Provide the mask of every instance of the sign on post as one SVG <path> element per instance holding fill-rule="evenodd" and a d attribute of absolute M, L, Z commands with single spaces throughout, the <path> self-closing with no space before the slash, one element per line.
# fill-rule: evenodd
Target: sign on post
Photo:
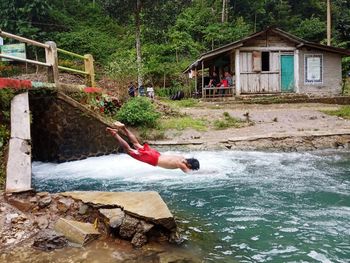
<path fill-rule="evenodd" d="M 0 37 L 0 46 L 4 45 L 3 44 L 3 39 L 4 38 Z"/>
<path fill-rule="evenodd" d="M 20 43 L 22 44 L 13 44 L 5 45 L 1 46 L 1 54 L 6 55 L 12 56 L 20 58 L 26 59 L 26 48 L 24 43 Z M 2 61 L 10 61 L 12 60 L 8 59 L 3 58 Z"/>

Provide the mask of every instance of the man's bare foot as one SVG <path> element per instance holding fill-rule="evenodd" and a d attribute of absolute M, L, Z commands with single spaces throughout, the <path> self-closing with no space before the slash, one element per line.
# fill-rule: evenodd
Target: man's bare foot
<path fill-rule="evenodd" d="M 122 123 L 118 121 L 117 121 L 113 123 L 113 126 L 118 129 L 124 129 L 125 127 L 126 126 Z"/>

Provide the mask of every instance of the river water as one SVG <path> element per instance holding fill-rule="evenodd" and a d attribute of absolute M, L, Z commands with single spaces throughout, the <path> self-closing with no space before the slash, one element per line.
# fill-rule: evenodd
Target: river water
<path fill-rule="evenodd" d="M 180 171 L 157 168 L 139 162 L 124 154 L 104 156 L 60 164 L 43 163 L 37 162 L 33 163 L 34 186 L 37 190 L 54 192 L 78 190 L 119 191 L 158 191 L 176 217 L 186 241 L 183 246 L 200 252 L 205 262 L 350 262 L 350 152 L 334 152 L 330 151 L 297 153 L 279 153 L 236 151 L 201 151 L 181 153 L 189 157 L 194 156 L 201 161 L 201 171 L 189 174 L 185 174 Z"/>

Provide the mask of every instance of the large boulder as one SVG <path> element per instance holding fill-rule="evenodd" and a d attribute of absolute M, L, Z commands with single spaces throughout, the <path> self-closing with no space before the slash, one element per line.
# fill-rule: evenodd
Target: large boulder
<path fill-rule="evenodd" d="M 94 206 L 103 208 L 107 207 L 120 208 L 127 214 L 132 215 L 138 218 L 157 225 L 160 225 L 170 231 L 176 231 L 176 226 L 175 219 L 165 203 L 157 192 L 89 192 L 77 191 L 75 192 L 65 192 L 60 194 L 63 196 L 70 197 L 77 200 L 80 200 L 84 203 L 94 205 Z"/>

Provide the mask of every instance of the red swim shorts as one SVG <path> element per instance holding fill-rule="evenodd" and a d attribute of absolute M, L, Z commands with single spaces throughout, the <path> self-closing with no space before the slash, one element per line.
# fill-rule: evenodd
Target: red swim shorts
<path fill-rule="evenodd" d="M 132 151 L 128 154 L 132 157 L 142 162 L 144 162 L 154 166 L 157 166 L 160 153 L 156 150 L 152 148 L 147 144 L 144 144 L 143 147 L 138 149 L 137 152 Z"/>

